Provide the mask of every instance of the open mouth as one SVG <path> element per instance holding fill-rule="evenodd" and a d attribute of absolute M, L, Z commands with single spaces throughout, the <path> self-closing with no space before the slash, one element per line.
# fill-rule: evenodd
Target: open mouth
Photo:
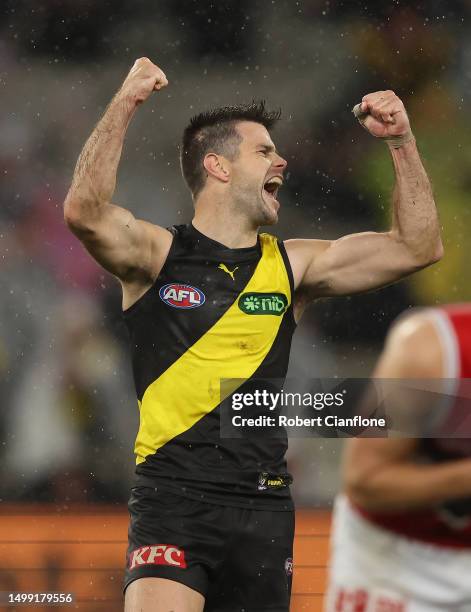
<path fill-rule="evenodd" d="M 279 188 L 282 186 L 283 182 L 280 177 L 272 177 L 265 183 L 263 189 L 266 194 L 271 198 L 277 201 L 277 196 Z"/>

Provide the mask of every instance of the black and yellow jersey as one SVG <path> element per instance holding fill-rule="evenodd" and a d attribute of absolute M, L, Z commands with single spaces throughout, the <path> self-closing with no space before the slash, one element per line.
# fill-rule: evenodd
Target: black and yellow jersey
<path fill-rule="evenodd" d="M 203 235 L 190 224 L 172 227 L 173 241 L 166 261 L 154 285 L 123 314 L 130 333 L 133 370 L 140 414 L 140 425 L 135 445 L 137 483 L 165 487 L 191 497 L 224 504 L 257 508 L 284 509 L 291 506 L 289 487 L 258 487 L 261 476 L 286 474 L 280 481 L 289 481 L 284 457 L 287 444 L 286 438 L 225 438 L 220 435 L 221 379 L 285 379 L 292 337 L 295 327 L 292 304 L 293 278 L 284 245 L 273 236 L 261 233 L 255 247 L 231 249 Z"/>

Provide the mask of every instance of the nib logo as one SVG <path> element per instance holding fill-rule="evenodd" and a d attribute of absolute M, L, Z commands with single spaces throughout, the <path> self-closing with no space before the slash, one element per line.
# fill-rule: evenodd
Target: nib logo
<path fill-rule="evenodd" d="M 249 295 L 244 298 L 244 299 L 242 303 L 244 310 L 248 311 L 252 311 L 252 312 L 260 309 L 261 307 L 261 303 L 259 299 L 255 296 L 253 295 Z"/>
<path fill-rule="evenodd" d="M 243 293 L 238 301 L 238 306 L 245 314 L 258 315 L 272 315 L 281 316 L 286 310 L 288 306 L 288 300 L 284 294 L 276 293 Z"/>
<path fill-rule="evenodd" d="M 134 550 L 131 554 L 129 560 L 129 568 L 132 570 L 139 566 L 146 565 L 164 565 L 183 568 L 187 568 L 185 558 L 184 551 L 172 545 L 153 545 L 151 546 L 144 546 Z"/>

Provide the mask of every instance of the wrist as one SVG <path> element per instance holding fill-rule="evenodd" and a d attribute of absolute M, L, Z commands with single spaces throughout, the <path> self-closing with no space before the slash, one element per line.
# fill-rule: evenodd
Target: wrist
<path fill-rule="evenodd" d="M 122 87 L 117 93 L 114 98 L 112 104 L 114 103 L 130 120 L 137 108 L 138 104 L 137 96 L 132 92 Z"/>
<path fill-rule="evenodd" d="M 411 155 L 415 157 L 418 153 L 415 138 L 413 138 L 399 146 L 393 146 L 389 143 L 386 143 L 388 147 L 389 151 L 393 158 L 398 160 L 403 159 L 408 159 Z"/>
<path fill-rule="evenodd" d="M 406 134 L 395 136 L 388 137 L 382 138 L 386 143 L 390 149 L 396 149 L 400 148 L 409 143 L 415 142 L 415 137 L 410 129 Z"/>

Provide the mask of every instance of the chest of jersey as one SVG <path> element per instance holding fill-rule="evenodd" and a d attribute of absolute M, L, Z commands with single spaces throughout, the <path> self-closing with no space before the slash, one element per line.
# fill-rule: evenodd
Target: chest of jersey
<path fill-rule="evenodd" d="M 269 367 L 273 377 L 283 376 L 287 361 L 292 331 L 292 312 L 286 315 L 291 306 L 291 289 L 286 267 L 276 239 L 263 234 L 255 248 L 231 250 L 204 248 L 180 238 L 174 245 L 158 278 L 145 296 L 128 312 L 126 317 L 131 336 L 135 377 L 138 397 L 142 397 L 149 386 L 171 368 L 183 376 L 194 369 L 223 378 L 248 378 L 263 363 Z"/>

